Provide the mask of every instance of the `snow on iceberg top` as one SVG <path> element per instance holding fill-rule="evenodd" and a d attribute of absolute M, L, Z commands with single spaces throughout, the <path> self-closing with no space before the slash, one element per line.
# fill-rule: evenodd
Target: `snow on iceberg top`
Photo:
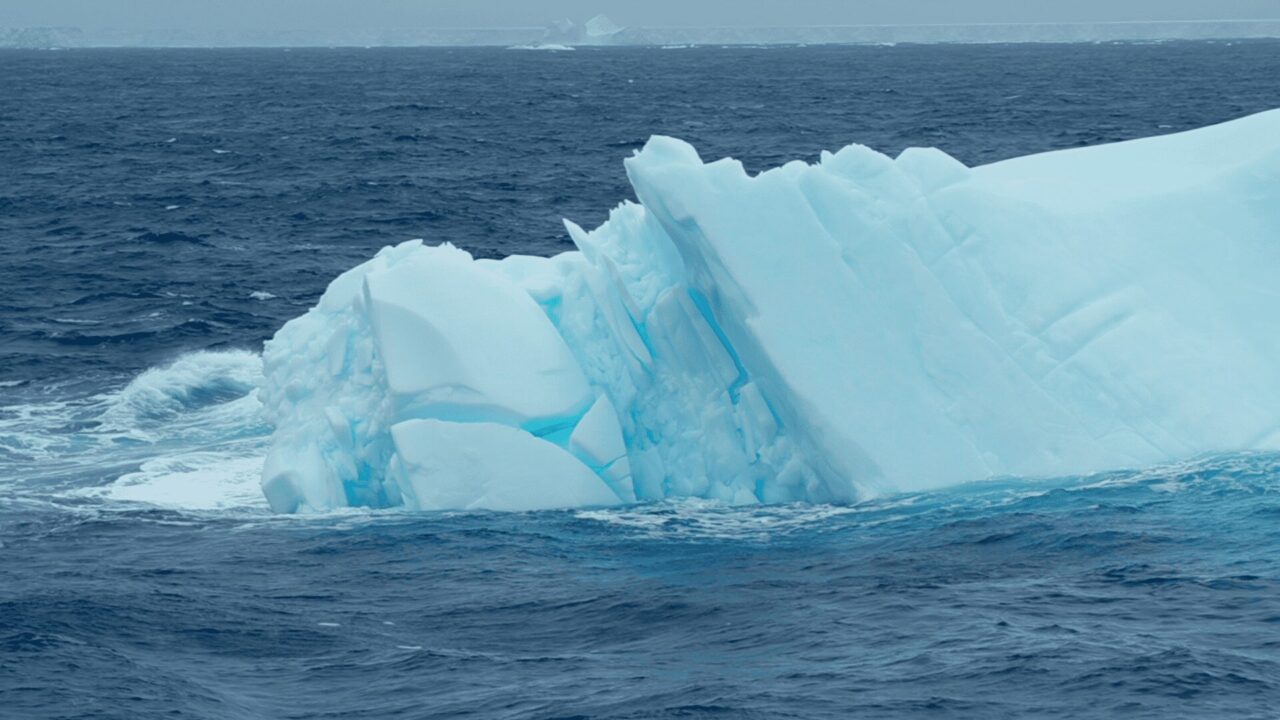
<path fill-rule="evenodd" d="M 623 204 L 593 233 L 566 225 L 580 252 L 480 262 L 449 246 L 401 245 L 337 279 L 315 310 L 281 328 L 264 353 L 263 400 L 276 429 L 263 480 L 267 498 L 281 512 L 347 505 L 512 509 L 604 504 L 693 495 L 731 502 L 849 502 L 875 493 L 921 489 L 1002 475 L 1048 476 L 1150 464 L 1216 450 L 1280 447 L 1280 149 L 1280 113 L 1272 112 L 1189 133 L 1021 158 L 970 170 L 937 149 L 911 149 L 892 159 L 856 144 L 809 165 L 797 161 L 752 177 L 733 159 L 704 164 L 689 144 L 656 136 L 625 165 L 641 204 Z"/>
<path fill-rule="evenodd" d="M 1063 150 L 1007 160 L 976 168 L 975 175 L 985 186 L 1025 199 L 1064 208 L 1077 200 L 1100 202 L 1123 202 L 1145 197 L 1160 196 L 1212 183 L 1221 174 L 1241 172 L 1245 166 L 1274 167 L 1280 148 L 1280 110 L 1272 110 L 1228 122 L 1191 131 L 1152 137 L 1114 144 Z"/>

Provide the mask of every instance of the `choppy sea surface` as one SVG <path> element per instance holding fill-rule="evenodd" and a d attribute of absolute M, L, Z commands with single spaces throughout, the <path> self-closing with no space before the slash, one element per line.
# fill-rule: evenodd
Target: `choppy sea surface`
<path fill-rule="evenodd" d="M 508 514 L 351 511 L 311 517 L 271 516 L 255 484 L 268 435 L 254 395 L 261 341 L 316 300 L 329 280 L 385 245 L 416 237 L 451 242 L 484 256 L 569 250 L 559 217 L 593 225 L 629 193 L 620 160 L 655 132 L 689 139 L 709 158 L 733 154 L 754 171 L 857 141 L 892 154 L 910 145 L 936 145 L 968 163 L 1194 128 L 1280 105 L 1280 42 L 1148 44 L 626 49 L 544 52 L 479 49 L 0 52 L 0 717 L 6 718 L 1208 718 L 1274 718 L 1280 707 L 1280 455 L 1234 453 L 1089 477 L 996 480 L 851 505 L 730 508 L 690 500 L 617 509 Z"/>

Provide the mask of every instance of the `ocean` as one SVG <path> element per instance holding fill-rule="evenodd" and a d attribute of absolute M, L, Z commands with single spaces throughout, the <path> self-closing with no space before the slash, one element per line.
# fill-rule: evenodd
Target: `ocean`
<path fill-rule="evenodd" d="M 686 138 L 708 159 L 733 155 L 754 171 L 858 142 L 893 155 L 908 146 L 937 146 L 971 165 L 1042 151 L 1180 131 L 1280 106 L 1280 41 L 1134 44 L 718 48 L 585 48 L 569 52 L 486 49 L 315 49 L 0 51 L 0 718 L 1207 718 L 1273 718 L 1280 707 L 1280 455 L 1241 452 L 1085 477 L 998 480 L 850 505 L 730 508 L 699 501 L 670 501 L 615 509 L 502 514 L 349 510 L 318 516 L 272 516 L 256 485 L 270 431 L 254 396 L 262 341 L 313 304 L 330 280 L 386 245 L 421 236 L 487 257 L 571 250 L 560 217 L 592 227 L 631 192 L 620 162 L 654 133 Z"/>

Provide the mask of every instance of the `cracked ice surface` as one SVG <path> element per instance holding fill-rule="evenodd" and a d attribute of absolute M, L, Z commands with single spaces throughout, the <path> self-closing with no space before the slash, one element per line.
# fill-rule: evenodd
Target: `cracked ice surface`
<path fill-rule="evenodd" d="M 1218 450 L 1280 449 L 1280 110 L 1188 133 L 1026 157 L 970 169 L 936 149 L 911 149 L 893 159 L 858 145 L 751 177 L 733 159 L 705 163 L 682 141 L 656 136 L 625 166 L 641 204 L 623 203 L 593 232 L 565 223 L 579 250 L 550 258 L 520 256 L 478 261 L 450 245 L 401 244 L 337 278 L 314 310 L 284 326 L 266 348 L 261 396 L 276 431 L 263 476 L 264 493 L 278 512 L 352 505 L 520 510 L 698 495 L 728 502 L 848 502 L 885 491 L 917 490 L 1002 475 L 1051 476 L 1146 465 Z"/>

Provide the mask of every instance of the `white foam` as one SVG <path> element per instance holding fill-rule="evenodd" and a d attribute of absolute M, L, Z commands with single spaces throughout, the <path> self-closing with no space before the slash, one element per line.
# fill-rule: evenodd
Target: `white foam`
<path fill-rule="evenodd" d="M 267 509 L 267 504 L 260 487 L 263 460 L 260 455 L 241 456 L 214 452 L 197 452 L 174 456 L 157 458 L 145 461 L 138 471 L 126 474 L 109 485 L 81 491 L 81 495 L 117 502 L 144 503 L 168 508 L 194 510 Z"/>
<path fill-rule="evenodd" d="M 691 497 L 638 506 L 575 511 L 576 518 L 639 534 L 655 540 L 686 539 L 724 539 L 769 540 L 821 526 L 833 518 L 883 512 L 898 506 L 898 501 L 876 501 L 866 504 L 846 506 L 798 504 L 768 506 L 738 507 Z M 915 495 L 901 500 L 909 504 L 915 501 Z"/>

